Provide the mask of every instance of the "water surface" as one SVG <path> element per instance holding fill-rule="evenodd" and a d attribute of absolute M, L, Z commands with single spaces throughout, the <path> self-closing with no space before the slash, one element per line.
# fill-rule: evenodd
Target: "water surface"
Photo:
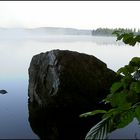
<path fill-rule="evenodd" d="M 121 42 L 116 42 L 116 38 L 112 37 L 103 37 L 81 36 L 70 36 L 52 36 L 36 38 L 25 39 L 19 38 L 21 39 L 0 39 L 0 62 L 1 66 L 0 71 L 0 89 L 4 89 L 8 91 L 8 93 L 4 95 L 0 95 L 0 113 L 1 111 L 0 120 L 0 139 L 13 139 L 17 138 L 22 139 L 20 138 L 27 139 L 38 139 L 38 136 L 34 134 L 32 130 L 28 121 L 28 70 L 31 60 L 32 56 L 39 53 L 48 51 L 53 49 L 70 50 L 88 54 L 93 55 L 101 60 L 107 64 L 108 68 L 113 69 L 111 70 L 117 71 L 121 67 L 128 63 L 131 58 L 135 56 L 140 56 L 140 46 L 136 44 L 136 47 L 132 47 L 125 45 Z M 111 134 L 110 138 L 140 138 L 140 128 L 136 119 L 132 124 L 124 129 L 115 131 Z"/>

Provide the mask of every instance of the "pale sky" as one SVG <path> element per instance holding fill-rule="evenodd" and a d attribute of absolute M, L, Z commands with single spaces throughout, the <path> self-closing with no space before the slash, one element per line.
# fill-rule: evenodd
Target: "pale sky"
<path fill-rule="evenodd" d="M 139 15 L 140 11 L 140 1 L 0 1 L 0 27 L 25 27 L 29 28 L 42 27 L 66 27 L 84 29 L 95 29 L 99 27 L 103 27 L 114 28 L 118 27 L 125 28 L 140 28 L 140 19 Z"/>

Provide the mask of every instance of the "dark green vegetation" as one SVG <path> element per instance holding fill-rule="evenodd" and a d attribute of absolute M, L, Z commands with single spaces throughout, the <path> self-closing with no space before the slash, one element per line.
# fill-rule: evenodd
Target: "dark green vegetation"
<path fill-rule="evenodd" d="M 92 30 L 92 35 L 95 36 L 99 35 L 100 36 L 116 36 L 113 34 L 111 34 L 115 31 L 122 31 L 126 33 L 132 33 L 132 32 L 137 35 L 140 34 L 140 30 L 136 31 L 135 27 L 134 29 L 129 29 L 125 28 L 127 29 L 119 28 L 112 29 L 108 28 L 97 28 L 96 30 Z"/>
<path fill-rule="evenodd" d="M 93 110 L 95 111 L 85 113 L 80 115 L 81 117 L 85 117 L 98 114 L 101 113 L 103 114 L 102 119 L 99 123 L 92 127 L 91 129 L 86 136 L 86 139 L 103 139 L 107 138 L 107 134 L 119 128 L 122 128 L 129 124 L 135 117 L 140 123 L 140 59 L 139 57 L 135 57 L 128 63 L 130 64 L 126 65 L 118 70 L 117 73 L 118 75 L 122 76 L 121 80 L 113 84 L 110 89 L 110 92 L 105 99 L 101 101 L 105 103 L 103 104 L 110 104 L 112 109 L 108 110 Z M 138 42 L 139 44 L 140 40 L 140 35 L 130 32 L 125 33 L 125 32 L 121 30 L 122 31 L 116 31 L 112 33 L 117 35 L 117 40 L 121 40 L 126 44 L 133 46 Z"/>

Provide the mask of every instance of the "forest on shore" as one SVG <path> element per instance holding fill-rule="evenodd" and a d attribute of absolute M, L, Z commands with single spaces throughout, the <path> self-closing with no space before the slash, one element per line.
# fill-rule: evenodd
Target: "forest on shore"
<path fill-rule="evenodd" d="M 93 37 L 94 36 L 98 36 L 96 35 L 101 36 L 116 36 L 112 34 L 114 31 L 119 30 L 124 31 L 126 33 L 132 32 L 137 35 L 139 35 L 140 33 L 140 29 L 132 28 L 131 29 L 127 28 L 123 29 L 125 28 L 113 28 L 115 29 L 107 28 L 96 28 L 98 29 L 93 29 L 92 32 Z"/>

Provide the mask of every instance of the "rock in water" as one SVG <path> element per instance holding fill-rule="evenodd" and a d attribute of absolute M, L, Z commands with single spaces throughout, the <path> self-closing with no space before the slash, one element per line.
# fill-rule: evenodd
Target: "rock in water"
<path fill-rule="evenodd" d="M 0 94 L 6 94 L 8 92 L 5 90 L 0 90 Z"/>
<path fill-rule="evenodd" d="M 99 103 L 109 92 L 110 87 L 113 82 L 117 80 L 116 73 L 111 70 L 107 68 L 106 64 L 101 61 L 95 57 L 90 55 L 80 53 L 66 50 L 53 50 L 48 52 L 39 54 L 34 56 L 30 64 L 29 71 L 29 88 L 28 92 L 29 98 L 29 121 L 31 126 L 33 130 L 41 139 L 54 140 L 70 140 L 74 139 L 79 140 L 84 139 L 86 134 L 93 125 L 99 121 L 100 117 L 94 117 L 80 118 L 79 115 L 88 111 L 92 111 L 94 109 L 102 109 L 105 107 Z"/>

